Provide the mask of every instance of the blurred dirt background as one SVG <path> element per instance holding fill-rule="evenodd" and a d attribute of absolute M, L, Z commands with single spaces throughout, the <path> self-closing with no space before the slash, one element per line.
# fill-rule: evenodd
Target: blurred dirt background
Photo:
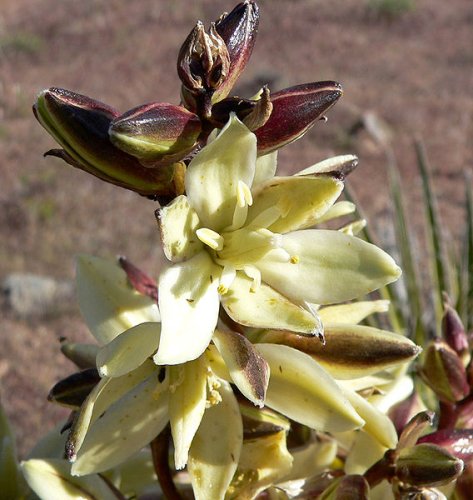
<path fill-rule="evenodd" d="M 21 455 L 25 454 L 39 436 L 67 413 L 46 402 L 47 391 L 60 377 L 73 371 L 73 366 L 59 354 L 59 337 L 90 339 L 67 287 L 74 275 L 74 255 L 82 252 L 105 256 L 125 255 L 155 276 L 161 258 L 152 202 L 104 183 L 53 158 L 42 158 L 42 153 L 56 145 L 34 119 L 30 109 L 38 91 L 56 85 L 95 97 L 123 111 L 150 100 L 178 103 L 179 97 L 175 60 L 181 44 L 198 18 L 207 24 L 233 7 L 233 0 L 143 0 L 132 2 L 121 0 L 0 0 L 0 282 L 13 273 L 28 273 L 64 281 L 67 292 L 54 299 L 57 310 L 21 311 L 22 295 L 18 291 L 16 312 L 7 303 L 12 297 L 4 297 L 0 334 L 0 397 L 17 431 Z M 260 0 L 261 20 L 256 48 L 235 92 L 248 98 L 267 82 L 274 91 L 297 83 L 332 79 L 343 83 L 345 94 L 324 123 L 318 123 L 303 139 L 283 149 L 279 157 L 280 172 L 293 172 L 334 154 L 353 152 L 360 156 L 360 166 L 349 179 L 374 227 L 390 246 L 389 202 L 383 140 L 393 145 L 415 226 L 421 232 L 420 187 L 412 144 L 414 135 L 423 139 L 432 167 L 444 222 L 454 241 L 460 239 L 464 226 L 461 209 L 465 171 L 473 167 L 473 3 L 469 0 L 332 0 Z"/>

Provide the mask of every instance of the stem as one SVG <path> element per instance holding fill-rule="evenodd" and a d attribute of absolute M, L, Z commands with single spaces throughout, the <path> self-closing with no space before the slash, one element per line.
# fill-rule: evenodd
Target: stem
<path fill-rule="evenodd" d="M 157 477 L 165 498 L 169 500 L 182 500 L 182 498 L 174 483 L 171 471 L 169 465 L 169 457 L 168 457 L 170 437 L 171 437 L 170 427 L 168 424 L 163 431 L 150 443 L 153 463 Z"/>
<path fill-rule="evenodd" d="M 381 459 L 370 467 L 363 475 L 365 479 L 368 483 L 371 489 L 385 479 L 389 481 L 393 478 L 394 474 L 394 467 L 396 456 L 396 450 L 388 450 L 385 454 L 382 459 Z"/>

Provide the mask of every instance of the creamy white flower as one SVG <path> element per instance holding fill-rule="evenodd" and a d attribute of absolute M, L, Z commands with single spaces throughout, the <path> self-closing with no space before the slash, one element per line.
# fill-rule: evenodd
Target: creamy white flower
<path fill-rule="evenodd" d="M 308 174 L 289 177 L 274 177 L 275 157 L 256 159 L 256 137 L 236 117 L 232 117 L 216 139 L 205 147 L 191 162 L 186 173 L 186 196 L 180 196 L 158 213 L 164 251 L 172 265 L 162 273 L 159 283 L 159 306 L 162 319 L 161 341 L 154 359 L 157 364 L 177 364 L 197 358 L 209 344 L 218 319 L 220 302 L 232 319 L 243 325 L 259 328 L 287 329 L 305 335 L 321 334 L 321 322 L 308 303 L 327 304 L 349 300 L 367 293 L 398 278 L 400 271 L 392 259 L 380 249 L 357 238 L 338 231 L 307 229 L 326 217 L 344 187 L 337 175 L 330 175 L 313 167 Z"/>

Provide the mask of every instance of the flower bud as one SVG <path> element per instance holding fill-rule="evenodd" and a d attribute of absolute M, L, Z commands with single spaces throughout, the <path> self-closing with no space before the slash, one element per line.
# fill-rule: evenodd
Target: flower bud
<path fill-rule="evenodd" d="M 470 390 L 467 380 L 465 368 L 458 354 L 444 342 L 440 340 L 435 340 L 426 348 L 424 363 L 421 370 L 421 376 L 441 401 L 454 403 L 463 399 L 469 394 Z"/>
<path fill-rule="evenodd" d="M 70 408 L 76 409 L 80 407 L 90 392 L 100 380 L 100 377 L 96 368 L 91 368 L 75 373 L 69 376 L 55 384 L 49 393 L 48 400 Z"/>
<path fill-rule="evenodd" d="M 457 479 L 453 497 L 456 500 L 471 500 L 471 494 L 473 490 L 473 463 L 468 463 L 465 467 L 464 473 Z"/>
<path fill-rule="evenodd" d="M 216 30 L 225 43 L 228 52 L 230 63 L 227 76 L 220 86 L 215 92 L 212 97 L 212 103 L 220 101 L 228 95 L 240 75 L 244 69 L 251 55 L 254 45 L 258 28 L 259 20 L 259 10 L 257 4 L 252 0 L 246 0 L 239 4 L 228 14 L 224 14 L 215 24 Z"/>
<path fill-rule="evenodd" d="M 442 320 L 442 333 L 444 338 L 450 347 L 461 357 L 465 356 L 469 350 L 468 341 L 464 326 L 456 310 L 446 301 L 444 304 L 444 314 Z"/>
<path fill-rule="evenodd" d="M 33 109 L 36 118 L 64 149 L 50 150 L 46 155 L 57 156 L 71 165 L 94 175 L 103 180 L 146 196 L 174 196 L 182 192 L 183 184 L 180 180 L 183 175 L 181 164 L 171 165 L 156 169 L 148 169 L 141 165 L 137 159 L 114 146 L 110 140 L 108 133 L 110 123 L 120 114 L 109 106 L 85 96 L 67 90 L 56 88 L 51 88 L 40 93 Z"/>
<path fill-rule="evenodd" d="M 96 368 L 96 357 L 98 350 L 98 345 L 94 344 L 87 344 L 70 342 L 64 339 L 65 340 L 61 340 L 61 352 L 80 369 L 92 368 Z"/>
<path fill-rule="evenodd" d="M 124 256 L 120 256 L 118 259 L 119 266 L 124 270 L 131 285 L 138 293 L 150 297 L 157 303 L 158 297 L 158 289 L 157 282 L 133 264 Z"/>
<path fill-rule="evenodd" d="M 414 446 L 419 438 L 426 428 L 432 425 L 435 414 L 429 411 L 422 411 L 415 415 L 407 424 L 402 431 L 398 442 L 397 449 L 408 448 Z"/>
<path fill-rule="evenodd" d="M 396 478 L 404 483 L 416 486 L 435 486 L 447 484 L 459 477 L 463 470 L 463 461 L 453 456 L 441 447 L 431 444 L 426 443 L 409 448 L 405 448 L 400 451 L 396 462 L 395 471 Z"/>
<path fill-rule="evenodd" d="M 271 101 L 273 105 L 272 113 L 265 125 L 255 131 L 258 142 L 258 155 L 264 155 L 298 139 L 332 106 L 342 96 L 342 89 L 340 84 L 330 81 L 304 84 L 288 88 L 271 94 Z"/>
<path fill-rule="evenodd" d="M 212 23 L 208 33 L 205 30 L 203 23 L 199 21 L 186 39 L 179 52 L 177 66 L 178 74 L 184 86 L 193 94 L 199 95 L 205 92 L 213 93 L 225 80 L 228 74 L 230 63 L 230 58 L 225 43 L 216 30 L 215 23 Z"/>
<path fill-rule="evenodd" d="M 149 161 L 152 167 L 157 161 L 159 166 L 176 162 L 184 158 L 194 147 L 201 130 L 201 122 L 197 116 L 180 106 L 164 103 L 149 103 L 135 108 L 114 119 L 110 124 L 109 133 L 111 141 L 115 146 L 139 159 L 146 166 Z"/>
<path fill-rule="evenodd" d="M 466 463 L 471 461 L 473 458 L 473 429 L 443 429 L 421 437 L 418 441 L 418 443 L 429 443 L 437 445 L 445 449 L 452 455 Z"/>

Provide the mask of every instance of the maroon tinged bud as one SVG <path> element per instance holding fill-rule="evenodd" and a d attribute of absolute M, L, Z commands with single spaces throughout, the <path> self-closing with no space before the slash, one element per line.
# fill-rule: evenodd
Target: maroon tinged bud
<path fill-rule="evenodd" d="M 195 146 L 198 137 L 201 131 L 201 123 L 198 117 L 183 107 L 165 103 L 149 103 L 130 110 L 111 122 L 109 130 L 110 139 L 115 146 L 139 159 L 143 164 L 143 160 L 150 163 L 144 166 L 162 165 L 176 162 L 184 158 Z"/>
<path fill-rule="evenodd" d="M 418 443 L 429 443 L 437 445 L 447 450 L 449 453 L 465 462 L 470 462 L 473 458 L 473 429 L 443 429 L 419 438 Z"/>
<path fill-rule="evenodd" d="M 173 165 L 151 170 L 142 166 L 137 159 L 114 146 L 110 140 L 108 132 L 110 123 L 120 114 L 109 106 L 85 96 L 67 90 L 56 88 L 51 88 L 40 93 L 33 109 L 35 116 L 42 125 L 64 149 L 50 150 L 46 155 L 57 156 L 73 166 L 83 170 L 105 181 L 147 196 L 174 196 L 181 193 L 183 188 L 177 187 L 176 180 L 178 180 L 180 169 Z"/>
<path fill-rule="evenodd" d="M 448 344 L 458 355 L 462 357 L 467 354 L 469 349 L 467 336 L 462 322 L 456 310 L 446 301 L 444 304 L 444 314 L 442 320 L 442 333 L 444 338 Z"/>
<path fill-rule="evenodd" d="M 465 368 L 458 354 L 444 342 L 440 340 L 435 340 L 426 348 L 424 363 L 421 370 L 421 375 L 424 380 L 435 393 L 442 402 L 453 403 L 460 401 L 470 393 L 470 388 L 467 380 Z"/>
<path fill-rule="evenodd" d="M 246 0 L 235 7 L 229 14 L 225 14 L 216 22 L 215 27 L 217 32 L 225 43 L 229 55 L 230 63 L 228 73 L 225 80 L 212 97 L 212 102 L 218 102 L 228 95 L 238 78 L 243 71 L 252 53 L 256 38 L 259 22 L 259 9 L 256 3 L 251 0 Z"/>
<path fill-rule="evenodd" d="M 258 142 L 258 154 L 263 155 L 268 153 L 296 140 L 306 133 L 341 96 L 343 92 L 340 84 L 330 81 L 324 82 L 308 83 L 288 88 L 275 93 L 271 94 L 271 100 L 273 107 L 272 113 L 265 125 L 255 131 Z"/>
<path fill-rule="evenodd" d="M 158 289 L 156 281 L 154 280 L 134 265 L 124 256 L 120 256 L 118 259 L 118 263 L 125 272 L 132 287 L 138 292 L 153 299 L 156 303 L 158 299 Z"/>

